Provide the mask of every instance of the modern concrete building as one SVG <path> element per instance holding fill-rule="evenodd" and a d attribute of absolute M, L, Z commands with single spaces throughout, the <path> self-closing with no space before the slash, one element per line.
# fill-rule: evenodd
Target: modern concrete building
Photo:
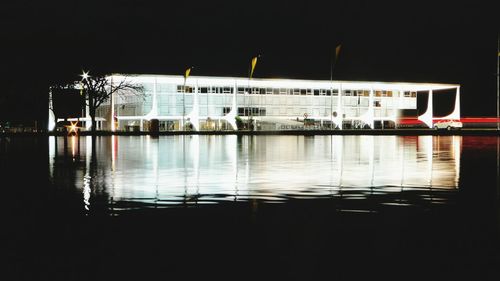
<path fill-rule="evenodd" d="M 377 123 L 392 126 L 397 123 L 401 110 L 417 110 L 417 94 L 428 93 L 428 110 L 417 118 L 430 129 L 436 119 L 460 119 L 460 85 L 454 84 L 383 82 L 334 81 L 281 79 L 270 79 L 190 76 L 185 80 L 183 76 L 161 75 L 137 75 L 133 76 L 115 75 L 109 77 L 115 84 L 125 79 L 132 83 L 142 85 L 144 89 L 144 95 L 136 95 L 129 93 L 118 93 L 98 109 L 98 128 L 105 128 L 113 130 L 147 130 L 154 124 L 160 131 L 175 130 L 236 130 L 241 129 L 264 130 L 317 129 L 374 128 Z M 456 90 L 454 109 L 448 116 L 438 118 L 434 117 L 432 99 L 434 90 Z M 90 127 L 90 118 L 86 116 L 78 119 L 86 123 L 86 128 Z"/>

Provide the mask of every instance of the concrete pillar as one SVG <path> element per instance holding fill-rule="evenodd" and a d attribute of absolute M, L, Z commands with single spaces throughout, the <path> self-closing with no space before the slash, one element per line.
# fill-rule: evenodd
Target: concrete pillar
<path fill-rule="evenodd" d="M 428 99 L 428 104 L 426 112 L 418 117 L 418 120 L 422 121 L 424 123 L 430 128 L 434 127 L 433 126 L 433 100 L 432 95 L 433 97 L 433 91 L 431 90 L 429 90 Z"/>

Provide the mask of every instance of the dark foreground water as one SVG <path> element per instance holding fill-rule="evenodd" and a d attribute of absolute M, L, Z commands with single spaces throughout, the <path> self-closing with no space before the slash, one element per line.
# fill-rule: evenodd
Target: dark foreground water
<path fill-rule="evenodd" d="M 498 158 L 499 141 L 498 137 L 416 136 L 229 136 L 164 136 L 155 139 L 147 136 L 92 137 L 0 138 L 0 169 L 3 213 L 2 232 L 3 280 L 139 280 L 232 279 L 325 280 L 500 280 L 500 219 L 498 175 Z"/>

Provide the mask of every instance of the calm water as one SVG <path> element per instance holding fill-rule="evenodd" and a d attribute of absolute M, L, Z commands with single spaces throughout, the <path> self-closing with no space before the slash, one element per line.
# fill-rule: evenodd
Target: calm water
<path fill-rule="evenodd" d="M 39 279 L 43 277 L 65 280 L 102 279 L 148 279 L 175 276 L 203 278 L 210 276 L 242 278 L 277 278 L 358 280 L 368 277 L 415 279 L 465 279 L 497 280 L 500 266 L 499 235 L 498 137 L 422 136 L 229 136 L 127 136 L 97 137 L 93 143 L 91 137 L 51 137 L 47 139 L 9 138 L 0 139 L 0 163 L 4 204 L 7 208 L 7 250 L 14 279 Z"/>
<path fill-rule="evenodd" d="M 64 138 L 51 137 L 49 141 L 49 160 L 50 179 L 57 187 L 78 190 L 82 196 L 81 208 L 92 213 L 92 203 L 95 199 L 97 204 L 106 204 L 111 211 L 116 212 L 122 209 L 138 207 L 163 207 L 181 204 L 209 204 L 224 201 L 259 199 L 269 202 L 281 202 L 296 198 L 332 198 L 341 196 L 345 199 L 364 199 L 375 194 L 396 194 L 380 204 L 417 204 L 421 202 L 409 202 L 397 194 L 414 191 L 424 191 L 421 200 L 439 204 L 448 199 L 439 194 L 456 191 L 459 187 L 462 137 L 446 137 L 344 136 L 320 136 L 314 137 L 292 136 L 270 136 L 248 137 L 226 136 L 173 136 L 156 138 L 144 137 L 112 137 L 99 139 L 96 144 L 96 156 L 92 158 L 92 137 L 70 137 L 64 148 Z"/>

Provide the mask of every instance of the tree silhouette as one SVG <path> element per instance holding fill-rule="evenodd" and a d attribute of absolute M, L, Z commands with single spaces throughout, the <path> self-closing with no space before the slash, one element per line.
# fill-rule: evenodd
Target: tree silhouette
<path fill-rule="evenodd" d="M 96 76 L 87 76 L 81 80 L 80 85 L 82 93 L 85 97 L 86 103 L 89 108 L 89 115 L 91 118 L 91 128 L 92 132 L 96 132 L 96 109 L 100 106 L 109 99 L 110 99 L 113 94 L 124 95 L 132 94 L 137 95 L 144 95 L 144 89 L 142 85 L 135 84 L 128 81 L 126 76 L 120 79 L 117 83 L 108 76 L 102 75 L 98 75 Z"/>

